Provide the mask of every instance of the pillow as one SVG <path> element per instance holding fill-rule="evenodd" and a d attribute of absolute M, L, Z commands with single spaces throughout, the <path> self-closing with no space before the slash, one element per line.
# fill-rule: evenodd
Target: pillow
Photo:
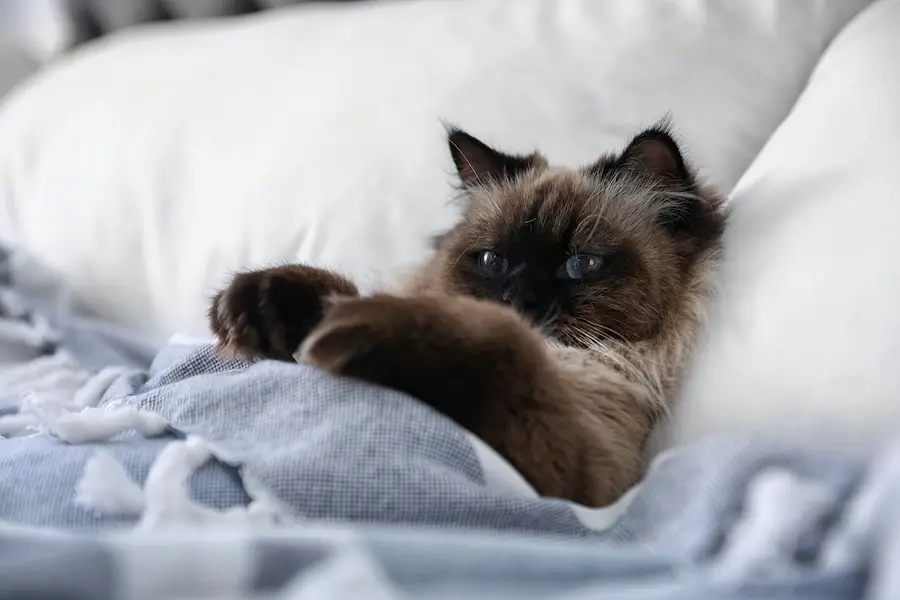
<path fill-rule="evenodd" d="M 721 303 L 689 374 L 675 419 L 667 434 L 669 444 L 689 441 L 713 432 L 756 432 L 795 439 L 813 445 L 844 446 L 864 453 L 878 447 L 900 426 L 900 311 L 900 239 L 896 231 L 900 218 L 900 87 L 895 61 L 900 54 L 900 2 L 881 1 L 872 6 L 843 31 L 823 58 L 793 112 L 775 134 L 734 191 L 732 220 L 727 234 Z"/>
<path fill-rule="evenodd" d="M 452 223 L 450 164 L 440 119 L 453 121 L 488 142 L 516 152 L 541 147 L 556 162 L 581 163 L 622 145 L 637 130 L 671 112 L 692 158 L 728 191 L 790 109 L 829 39 L 868 1 L 823 2 L 816 0 L 662 3 L 646 0 L 544 2 L 540 0 L 456 0 L 298 6 L 225 21 L 165 24 L 106 37 L 57 62 L 17 92 L 0 114 L 0 240 L 17 244 L 65 276 L 87 309 L 162 338 L 174 331 L 202 332 L 208 294 L 232 269 L 290 259 L 337 268 L 372 288 L 422 259 L 430 235 Z"/>
<path fill-rule="evenodd" d="M 8 0 L 6 4 L 16 13 L 9 22 L 15 23 L 17 30 L 25 29 L 26 44 L 46 55 L 55 53 L 72 46 L 119 29 L 153 21 L 219 17 L 249 13 L 286 4 L 293 4 L 309 0 L 79 0 L 42 2 L 38 0 Z M 4 7 L 0 5 L 0 15 Z"/>

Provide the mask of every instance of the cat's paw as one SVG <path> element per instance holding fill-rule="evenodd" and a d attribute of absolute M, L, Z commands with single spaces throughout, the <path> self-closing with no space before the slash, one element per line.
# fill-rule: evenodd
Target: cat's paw
<path fill-rule="evenodd" d="M 374 367 L 374 362 L 386 363 L 389 359 L 385 351 L 403 345 L 402 339 L 411 335 L 410 322 L 414 313 L 421 310 L 420 304 L 413 299 L 382 295 L 372 297 L 331 301 L 325 317 L 302 346 L 300 354 L 303 361 L 336 375 L 362 376 Z"/>
<path fill-rule="evenodd" d="M 355 296 L 358 292 L 354 284 L 348 280 L 327 270 L 301 265 L 293 265 L 237 274 L 228 286 L 213 297 L 208 315 L 210 328 L 219 339 L 219 348 L 228 354 L 250 360 L 267 359 L 293 361 L 293 356 L 303 341 L 322 319 L 325 303 L 330 296 L 337 295 Z"/>
<path fill-rule="evenodd" d="M 497 390 L 518 390 L 530 379 L 542 357 L 543 347 L 537 335 L 514 313 L 506 308 L 469 298 L 431 297 L 403 297 L 377 295 L 373 297 L 337 300 L 328 307 L 323 320 L 301 346 L 300 360 L 334 374 L 365 380 L 405 392 L 418 398 L 466 426 L 472 426 L 475 413 L 503 395 Z"/>

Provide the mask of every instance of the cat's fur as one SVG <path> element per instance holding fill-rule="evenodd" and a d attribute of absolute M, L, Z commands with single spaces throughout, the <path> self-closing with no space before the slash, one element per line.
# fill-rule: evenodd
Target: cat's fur
<path fill-rule="evenodd" d="M 449 130 L 449 147 L 460 176 L 464 215 L 456 227 L 436 239 L 436 250 L 403 290 L 361 298 L 352 282 L 328 271 L 300 265 L 243 273 L 213 299 L 209 321 L 223 348 L 245 358 L 291 360 L 299 346 L 301 359 L 334 374 L 355 377 L 407 392 L 468 428 L 507 458 L 542 495 L 564 498 L 591 506 L 607 505 L 636 481 L 643 471 L 642 446 L 674 390 L 712 290 L 712 277 L 725 220 L 720 197 L 697 180 L 665 126 L 655 126 L 638 135 L 620 155 L 608 155 L 579 170 L 551 167 L 541 155 L 511 156 L 495 151 L 462 131 Z M 565 265 L 574 265 L 574 273 L 589 277 L 573 280 Z"/>

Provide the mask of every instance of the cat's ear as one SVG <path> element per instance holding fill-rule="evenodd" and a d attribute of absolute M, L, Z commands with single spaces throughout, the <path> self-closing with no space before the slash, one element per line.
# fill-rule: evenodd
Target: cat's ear
<path fill-rule="evenodd" d="M 616 168 L 626 169 L 646 175 L 659 180 L 664 183 L 679 184 L 691 184 L 693 176 L 687 167 L 678 145 L 671 134 L 668 125 L 664 122 L 645 130 L 634 137 L 616 161 Z"/>
<path fill-rule="evenodd" d="M 649 178 L 657 182 L 662 193 L 654 198 L 659 223 L 692 248 L 699 241 L 718 238 L 724 225 L 723 217 L 719 209 L 722 200 L 697 184 L 694 173 L 687 165 L 677 143 L 670 132 L 668 124 L 666 120 L 638 134 L 618 157 L 601 159 L 595 166 L 595 171 L 620 173 L 624 170 L 635 175 Z"/>
<path fill-rule="evenodd" d="M 519 174 L 535 166 L 538 160 L 537 155 L 519 156 L 506 154 L 495 150 L 469 134 L 455 127 L 448 127 L 447 136 L 449 149 L 462 184 L 466 187 L 484 185 L 490 182 L 500 182 L 514 178 Z"/>

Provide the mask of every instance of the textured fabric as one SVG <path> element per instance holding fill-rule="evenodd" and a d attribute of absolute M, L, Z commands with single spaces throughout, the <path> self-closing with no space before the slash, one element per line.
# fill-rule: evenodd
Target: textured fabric
<path fill-rule="evenodd" d="M 58 276 L 22 252 L 14 252 L 0 246 L 0 318 L 4 319 L 0 327 L 21 325 L 33 333 L 6 339 L 7 344 L 0 346 L 0 365 L 4 359 L 4 354 L 33 357 L 53 352 L 61 348 L 78 357 L 76 361 L 86 369 L 94 371 L 110 365 L 118 365 L 147 370 L 161 346 L 130 330 L 114 326 L 100 319 L 74 315 L 75 307 L 71 292 Z"/>
<path fill-rule="evenodd" d="M 470 434 L 416 400 L 393 391 L 347 379 L 336 379 L 310 367 L 269 361 L 253 364 L 219 358 L 208 344 L 169 343 L 146 365 L 147 344 L 107 325 L 68 316 L 65 289 L 37 265 L 18 254 L 1 253 L 0 262 L 0 331 L 8 331 L 0 346 L 8 357 L 0 376 L 0 434 L 10 438 L 0 444 L 0 519 L 21 524 L 82 529 L 138 521 L 140 514 L 105 514 L 79 502 L 76 492 L 97 452 L 124 468 L 125 476 L 139 483 L 146 481 L 162 450 L 175 439 L 194 434 L 214 446 L 217 459 L 207 463 L 191 480 L 191 497 L 202 505 L 222 509 L 248 504 L 251 496 L 273 496 L 287 519 L 321 519 L 481 528 L 578 535 L 587 533 L 581 514 L 566 502 L 536 499 L 526 484 L 523 493 L 510 493 L 508 486 L 491 486 L 483 458 L 493 452 L 475 445 Z M 159 437 L 147 439 L 126 427 L 113 443 L 98 443 L 109 436 L 87 433 L 92 443 L 67 444 L 59 418 L 79 420 L 84 407 L 98 419 L 129 405 L 162 417 L 169 426 Z M 495 455 L 501 469 L 513 470 Z"/>
<path fill-rule="evenodd" d="M 414 400 L 394 392 L 349 380 L 335 379 L 309 367 L 287 364 L 226 362 L 214 356 L 209 346 L 185 349 L 175 345 L 162 351 L 147 375 L 135 370 L 119 377 L 106 391 L 105 400 L 128 404 L 162 415 L 179 432 L 198 434 L 216 446 L 217 455 L 242 466 L 241 473 L 277 497 L 293 517 L 391 523 L 424 524 L 578 534 L 586 530 L 570 507 L 562 502 L 508 496 L 486 488 L 481 462 L 467 434 L 447 419 Z M 73 494 L 47 495 L 47 487 L 74 490 L 98 444 L 71 446 L 41 435 L 7 440 L 0 448 L 0 477 L 15 494 L 0 501 L 0 518 L 23 524 L 62 527 L 91 527 L 107 523 L 92 512 L 75 504 Z M 194 498 L 204 504 L 225 508 L 246 499 L 224 465 L 202 470 L 194 480 Z M 130 436 L 102 448 L 124 464 L 131 477 L 142 482 L 166 441 Z"/>
<path fill-rule="evenodd" d="M 631 508 L 611 532 L 586 539 L 559 539 L 483 532 L 307 524 L 275 530 L 194 529 L 160 532 L 98 533 L 76 537 L 0 527 L 0 589 L 15 591 L 14 597 L 151 599 L 160 597 L 259 598 L 275 592 L 277 598 L 315 598 L 378 599 L 467 597 L 509 599 L 550 597 L 695 600 L 699 598 L 889 600 L 899 596 L 900 525 L 895 508 L 900 500 L 900 447 L 890 449 L 868 465 L 751 440 L 717 440 L 671 454 L 657 464 Z"/>
<path fill-rule="evenodd" d="M 104 387 L 97 390 L 99 396 L 113 380 L 133 382 L 136 386 L 147 379 L 146 372 L 159 349 L 137 336 L 97 320 L 71 316 L 72 303 L 67 288 L 51 273 L 22 254 L 0 249 L 0 519 L 22 524 L 97 527 L 127 522 L 115 515 L 103 515 L 80 508 L 73 502 L 77 484 L 84 474 L 85 465 L 98 449 L 94 444 L 67 446 L 47 435 L 29 435 L 3 441 L 4 436 L 20 435 L 22 414 L 18 414 L 23 398 L 32 394 L 74 397 L 98 379 L 109 379 Z M 246 503 L 248 499 L 240 480 L 236 482 L 232 472 L 221 464 L 212 463 L 197 471 L 191 486 L 214 507 L 225 508 Z M 147 475 L 151 460 L 167 442 L 163 439 L 146 439 L 127 433 L 117 445 L 116 456 L 139 481 Z M 114 367 L 113 377 L 104 374 L 103 367 Z"/>
<path fill-rule="evenodd" d="M 384 389 L 346 379 L 336 379 L 311 367 L 273 362 L 256 363 L 226 362 L 214 356 L 208 345 L 183 353 L 177 349 L 165 350 L 150 369 L 150 379 L 138 387 L 130 377 L 112 385 L 105 396 L 161 415 L 177 430 L 198 434 L 216 445 L 220 455 L 242 466 L 242 473 L 260 483 L 300 518 L 476 527 L 577 534 L 585 529 L 567 505 L 556 501 L 509 497 L 487 489 L 480 462 L 467 434 L 453 423 L 412 398 Z"/>
<path fill-rule="evenodd" d="M 16 261 L 7 256 L 0 264 L 0 347 L 26 346 L 41 356 L 6 351 L 0 381 L 6 408 L 0 422 L 14 437 L 0 441 L 0 521 L 10 525 L 0 527 L 0 593 L 12 597 L 79 598 L 243 597 L 384 599 L 461 597 L 502 598 L 558 597 L 692 600 L 708 597 L 786 599 L 820 598 L 885 600 L 900 595 L 900 525 L 895 508 L 900 500 L 900 446 L 888 449 L 867 463 L 835 454 L 813 453 L 759 439 L 718 439 L 659 456 L 642 484 L 630 492 L 606 526 L 590 528 L 590 512 L 562 502 L 499 491 L 489 485 L 482 457 L 467 434 L 413 399 L 383 389 L 334 378 L 296 364 L 222 362 L 206 345 L 170 344 L 146 368 L 121 355 L 112 377 L 78 366 L 63 336 L 17 287 Z M 126 426 L 108 442 L 72 443 L 72 419 L 127 413 L 137 407 L 151 411 L 168 426 L 140 434 Z M 216 451 L 198 462 L 199 469 L 161 469 L 160 462 L 184 461 L 197 439 L 200 434 Z M 204 519 L 166 520 L 178 491 L 178 470 L 188 480 L 186 493 L 198 504 L 183 514 Z M 279 528 L 248 509 L 263 499 L 280 511 Z M 86 482 L 101 450 L 106 470 L 94 471 L 94 499 L 109 503 L 85 504 Z M 45 409 L 65 395 L 84 410 L 54 414 Z M 137 513 L 116 513 L 126 492 L 139 494 Z M 25 524 L 82 530 L 78 536 L 19 528 Z M 105 336 L 86 327 L 78 330 L 82 347 L 88 334 L 101 349 Z M 159 528 L 139 527 L 155 501 Z M 54 286 L 35 286 L 37 266 L 28 269 L 30 289 L 52 290 Z M 22 418 L 37 418 L 17 431 L 13 425 Z M 31 387 L 17 405 L 12 392 Z M 64 309 L 53 320 L 65 322 Z"/>

